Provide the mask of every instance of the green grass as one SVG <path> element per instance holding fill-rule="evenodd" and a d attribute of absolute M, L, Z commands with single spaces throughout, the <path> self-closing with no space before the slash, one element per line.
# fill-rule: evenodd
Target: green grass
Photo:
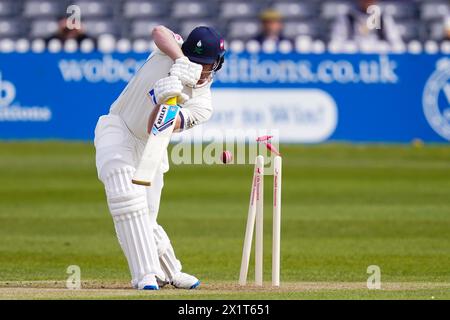
<path fill-rule="evenodd" d="M 383 282 L 450 283 L 450 148 L 444 145 L 415 148 L 411 146 L 355 145 L 330 145 L 315 146 L 283 146 L 282 282 L 366 282 L 368 275 L 365 271 L 369 265 L 380 265 Z M 73 264 L 81 267 L 83 280 L 128 282 L 129 278 L 127 266 L 115 236 L 112 221 L 107 208 L 103 187 L 96 177 L 94 148 L 91 144 L 75 143 L 24 143 L 2 142 L 0 148 L 0 282 L 11 281 L 66 280 L 66 267 Z M 186 271 L 194 274 L 207 283 L 236 281 L 238 276 L 252 172 L 250 165 L 174 166 L 166 176 L 159 218 L 159 222 L 167 231 Z M 448 289 L 374 291 L 364 290 L 321 290 L 317 291 L 269 292 L 263 294 L 263 298 L 319 298 L 384 298 L 425 299 L 433 295 L 449 299 Z M 270 197 L 266 196 L 265 224 L 265 279 L 270 281 L 271 222 Z M 220 293 L 171 293 L 170 298 L 221 298 Z M 224 298 L 260 298 L 261 292 L 238 293 L 223 293 Z M 267 177 L 265 195 L 271 195 L 271 182 Z M 137 293 L 134 298 L 149 297 Z M 163 289 L 159 297 L 165 298 Z"/>

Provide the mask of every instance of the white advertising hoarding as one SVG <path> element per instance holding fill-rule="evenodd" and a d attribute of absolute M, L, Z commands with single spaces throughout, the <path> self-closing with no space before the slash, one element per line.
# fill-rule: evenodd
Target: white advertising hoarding
<path fill-rule="evenodd" d="M 337 125 L 338 115 L 336 103 L 330 95 L 323 90 L 313 89 L 221 89 L 213 89 L 213 117 L 201 127 L 204 132 L 216 132 L 217 134 L 236 131 L 236 139 L 240 140 L 244 138 L 239 136 L 239 131 L 278 132 L 278 138 L 280 142 L 291 142 L 314 143 L 325 141 L 332 135 Z"/>

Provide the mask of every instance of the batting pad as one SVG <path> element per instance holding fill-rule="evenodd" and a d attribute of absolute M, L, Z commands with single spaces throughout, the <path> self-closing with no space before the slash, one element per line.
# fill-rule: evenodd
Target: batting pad
<path fill-rule="evenodd" d="M 182 267 L 180 261 L 176 257 L 172 246 L 169 238 L 167 234 L 163 228 L 159 224 L 153 229 L 156 242 L 161 267 L 164 272 L 166 277 L 166 281 L 170 282 L 173 278 L 175 274 L 181 272 Z"/>
<path fill-rule="evenodd" d="M 105 184 L 108 204 L 114 223 L 119 242 L 127 259 L 132 278 L 133 285 L 136 285 L 145 275 L 154 274 L 161 279 L 165 279 L 164 273 L 161 268 L 158 257 L 158 251 L 153 233 L 152 225 L 147 204 L 146 193 L 144 187 L 132 184 L 131 180 L 135 170 L 133 167 L 128 166 L 116 169 L 106 177 Z"/>

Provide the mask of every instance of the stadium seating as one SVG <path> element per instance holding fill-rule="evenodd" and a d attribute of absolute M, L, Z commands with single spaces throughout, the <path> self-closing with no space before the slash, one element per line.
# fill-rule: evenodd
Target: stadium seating
<path fill-rule="evenodd" d="M 23 32 L 23 25 L 20 20 L 8 18 L 9 19 L 3 19 L 3 17 L 1 21 L 0 19 L 0 38 L 18 38 Z"/>
<path fill-rule="evenodd" d="M 305 35 L 325 41 L 329 39 L 327 27 L 337 16 L 348 14 L 355 1 L 347 0 L 328 0 L 324 1 L 302 0 L 211 0 L 207 1 L 193 0 L 28 0 L 0 0 L 0 39 L 38 38 L 47 37 L 56 31 L 58 18 L 66 15 L 67 6 L 74 4 L 81 8 L 82 22 L 88 35 L 95 38 L 106 32 L 118 38 L 137 39 L 149 39 L 153 27 L 159 24 L 165 24 L 183 35 L 187 35 L 192 28 L 201 24 L 213 25 L 228 39 L 248 40 L 258 34 L 260 29 L 259 14 L 263 9 L 274 8 L 282 14 L 285 20 L 284 35 L 295 40 L 296 36 Z M 450 14 L 450 2 L 446 0 L 386 0 L 380 2 L 383 12 L 392 16 L 398 25 L 405 40 L 419 40 L 423 42 L 430 39 L 440 41 L 444 36 L 444 21 Z"/>
<path fill-rule="evenodd" d="M 11 1 L 0 1 L 0 19 L 11 17 L 18 15 L 20 12 L 19 7 L 15 2 Z"/>
<path fill-rule="evenodd" d="M 240 39 L 247 40 L 251 38 L 256 36 L 259 32 L 259 23 L 254 20 L 244 20 L 240 21 L 234 21 L 230 22 L 227 31 L 227 38 L 231 40 L 232 39 Z"/>
<path fill-rule="evenodd" d="M 124 37 L 134 39 L 142 39 L 148 37 L 155 26 L 160 25 L 165 25 L 169 27 L 174 27 L 170 25 L 169 21 L 162 19 L 143 19 L 133 20 L 130 24 L 128 30 L 124 30 L 125 32 L 123 33 Z"/>
<path fill-rule="evenodd" d="M 297 19 L 299 20 L 313 18 L 319 16 L 319 4 L 314 2 L 285 1 L 278 1 L 273 3 L 272 7 L 281 13 L 285 19 Z"/>
<path fill-rule="evenodd" d="M 244 19 L 253 18 L 257 18 L 259 12 L 262 8 L 261 2 L 241 1 L 225 1 L 220 4 L 219 17 L 222 19 L 235 19 L 246 18 Z"/>
<path fill-rule="evenodd" d="M 42 19 L 38 19 L 31 22 L 30 31 L 30 37 L 31 39 L 42 38 L 46 38 L 50 36 L 55 33 L 58 29 L 58 22 L 54 20 Z"/>
<path fill-rule="evenodd" d="M 398 19 L 412 19 L 418 17 L 418 10 L 416 6 L 412 5 L 406 1 L 400 1 L 387 1 L 380 3 L 380 7 L 383 13 L 387 14 L 393 17 L 397 20 Z"/>
<path fill-rule="evenodd" d="M 446 16 L 450 16 L 450 3 L 447 1 L 428 1 L 422 3 L 420 8 L 421 16 L 422 20 L 433 20 L 440 19 Z"/>
<path fill-rule="evenodd" d="M 428 36 L 430 40 L 434 40 L 438 41 L 442 39 L 444 36 L 444 22 L 441 20 L 431 21 L 426 27 L 428 28 L 424 31 Z"/>
<path fill-rule="evenodd" d="M 396 22 L 397 24 L 398 29 L 401 36 L 404 41 L 410 41 L 421 38 L 420 37 L 421 31 L 421 26 L 416 23 L 418 21 L 414 20 L 400 20 Z"/>
<path fill-rule="evenodd" d="M 45 0 L 41 1 L 37 0 L 33 0 L 24 2 L 23 12 L 23 16 L 29 18 L 33 19 L 38 18 L 42 19 L 43 18 L 56 18 L 64 13 L 66 9 L 62 3 L 54 0 Z"/>
<path fill-rule="evenodd" d="M 110 34 L 116 36 L 116 37 L 120 35 L 120 31 L 119 26 L 112 21 L 107 19 L 86 19 L 83 21 L 83 25 L 86 31 L 87 35 L 96 38 L 102 34 Z"/>
<path fill-rule="evenodd" d="M 331 19 L 335 17 L 347 14 L 351 9 L 352 5 L 351 1 L 326 1 L 322 6 L 321 17 L 325 19 Z"/>
<path fill-rule="evenodd" d="M 315 20 L 310 20 L 306 21 L 299 21 L 301 22 L 296 21 L 286 22 L 285 25 L 284 33 L 286 37 L 294 39 L 296 37 L 300 35 L 306 35 L 312 38 L 319 38 L 322 33 L 323 24 L 319 21 Z"/>
<path fill-rule="evenodd" d="M 95 18 L 102 17 L 104 18 L 111 17 L 113 13 L 113 5 L 111 1 L 99 0 L 81 0 L 73 2 L 73 4 L 79 6 L 81 10 L 82 16 L 84 18 Z"/>
<path fill-rule="evenodd" d="M 133 19 L 148 18 L 150 21 L 154 18 L 159 18 L 165 16 L 169 9 L 167 2 L 159 1 L 151 1 L 135 0 L 131 0 L 133 1 L 128 1 L 124 3 L 123 8 L 123 16 L 128 19 Z"/>
<path fill-rule="evenodd" d="M 214 2 L 206 1 L 197 1 L 178 1 L 174 2 L 172 7 L 170 11 L 171 11 L 171 16 L 176 19 L 191 18 L 202 18 L 214 15 L 217 10 Z"/>
<path fill-rule="evenodd" d="M 202 25 L 206 25 L 214 27 L 222 33 L 225 31 L 223 27 L 217 20 L 207 19 L 193 19 L 191 20 L 185 20 L 180 23 L 178 29 L 177 28 L 178 33 L 184 37 L 186 37 L 190 32 L 193 29 L 197 26 Z"/>

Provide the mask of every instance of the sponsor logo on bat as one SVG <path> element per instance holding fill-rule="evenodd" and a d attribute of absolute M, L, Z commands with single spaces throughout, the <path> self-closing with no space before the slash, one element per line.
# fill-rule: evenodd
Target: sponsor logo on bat
<path fill-rule="evenodd" d="M 168 108 L 167 106 L 163 105 L 158 115 L 158 117 L 152 128 L 152 135 L 156 135 L 161 132 L 172 126 L 175 120 L 177 114 L 178 108 L 179 107 L 176 107 L 172 106 Z"/>

